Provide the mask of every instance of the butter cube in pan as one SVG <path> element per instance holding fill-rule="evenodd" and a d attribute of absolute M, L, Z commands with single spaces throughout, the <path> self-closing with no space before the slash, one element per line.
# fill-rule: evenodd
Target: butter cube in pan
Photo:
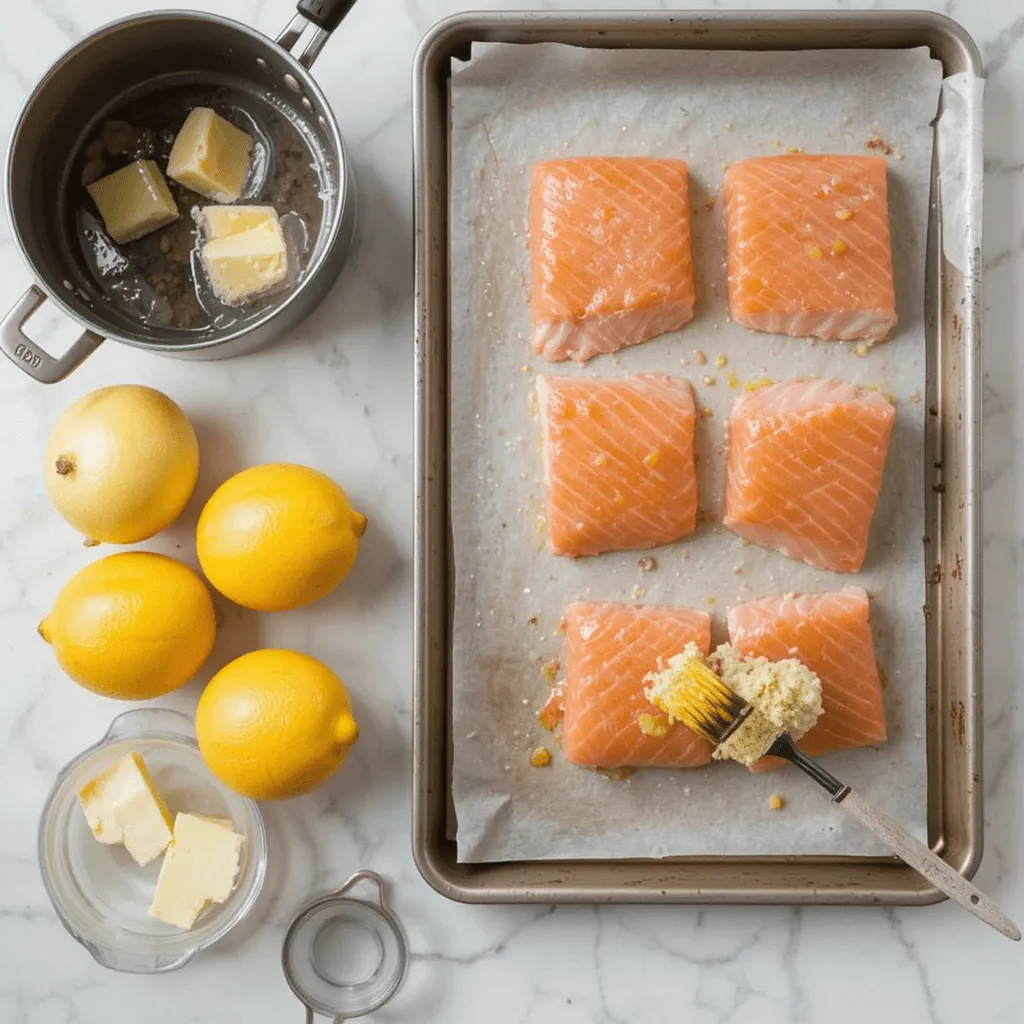
<path fill-rule="evenodd" d="M 176 138 L 170 154 L 167 170 L 168 176 L 188 188 L 219 203 L 232 203 L 240 199 L 248 175 L 254 142 L 251 136 L 209 108 L 197 107 L 190 112 Z"/>
<path fill-rule="evenodd" d="M 214 291 L 219 299 L 228 306 L 240 306 L 284 282 L 288 276 L 288 250 L 277 214 L 273 207 L 244 207 L 230 208 L 235 216 L 213 206 L 203 211 L 201 220 L 207 240 L 202 249 L 202 259 Z"/>
<path fill-rule="evenodd" d="M 272 206 L 241 205 L 211 205 L 203 208 L 198 214 L 197 219 L 206 241 L 233 235 L 261 226 L 269 220 L 276 220 L 278 215 Z"/>
<path fill-rule="evenodd" d="M 239 869 L 243 837 L 236 833 L 230 820 L 180 813 L 175 817 L 173 837 L 161 868 L 149 915 L 181 929 L 191 929 L 202 912 L 211 904 L 225 903 L 232 891 Z"/>
<path fill-rule="evenodd" d="M 164 802 L 156 790 L 142 757 L 136 753 L 129 753 L 83 786 L 78 795 L 87 821 L 98 842 L 110 845 L 122 844 L 137 863 L 144 866 L 162 854 L 172 839 L 172 818 Z"/>
<path fill-rule="evenodd" d="M 103 177 L 86 187 L 100 213 L 107 231 L 115 242 L 121 244 L 133 241 L 177 219 L 179 211 L 157 164 L 151 160 L 137 160 L 131 164 Z"/>

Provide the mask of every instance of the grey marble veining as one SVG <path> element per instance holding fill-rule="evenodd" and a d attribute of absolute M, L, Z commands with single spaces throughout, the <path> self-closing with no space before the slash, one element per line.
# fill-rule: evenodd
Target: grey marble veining
<path fill-rule="evenodd" d="M 362 197 L 359 249 L 326 303 L 283 344 L 247 359 L 201 365 L 167 361 L 107 344 L 64 384 L 46 389 L 0 363 L 0 957 L 1 1024 L 249 1024 L 279 1024 L 302 1017 L 279 972 L 279 947 L 284 925 L 297 902 L 367 866 L 387 875 L 410 938 L 413 962 L 402 994 L 373 1020 L 506 1024 L 854 1024 L 869 1020 L 907 1024 L 1015 1024 L 1024 1019 L 1021 951 L 948 906 L 906 911 L 832 909 L 469 908 L 446 903 L 419 879 L 409 853 L 412 357 L 410 142 L 410 64 L 418 39 L 436 19 L 466 6 L 458 0 L 361 0 L 315 68 L 355 155 Z M 65 934 L 49 907 L 35 863 L 35 829 L 40 806 L 59 766 L 101 735 L 120 706 L 85 693 L 64 678 L 34 631 L 64 579 L 94 557 L 49 508 L 39 460 L 49 427 L 67 403 L 92 388 L 116 382 L 150 383 L 172 394 L 198 425 L 204 460 L 197 494 L 181 522 L 147 547 L 194 561 L 192 534 L 201 503 L 221 479 L 248 463 L 285 459 L 313 464 L 342 481 L 371 522 L 355 571 L 337 595 L 301 614 L 258 617 L 231 609 L 206 673 L 254 646 L 296 646 L 332 664 L 350 684 L 364 733 L 343 773 L 311 797 L 265 808 L 273 866 L 254 918 L 179 974 L 146 978 L 110 974 Z M 791 8 L 918 7 L 960 17 L 986 58 L 985 390 L 986 856 L 977 880 L 1017 921 L 1024 920 L 1024 772 L 1021 669 L 1024 442 L 1019 341 L 1024 331 L 1024 7 L 1014 0 L 857 3 L 798 0 Z M 5 5 L 0 51 L 0 138 L 8 139 L 19 105 L 46 66 L 82 34 L 106 21 L 143 10 L 142 0 L 23 0 Z M 214 10 L 276 34 L 292 13 L 288 0 L 191 0 L 190 6 Z M 7 308 L 29 281 L 4 225 L 0 229 L 0 307 Z M 647 0 L 510 0 L 508 8 L 681 7 L 682 3 Z M 162 703 L 192 710 L 203 678 Z M 769 9 L 778 1 L 711 2 L 706 7 Z"/>

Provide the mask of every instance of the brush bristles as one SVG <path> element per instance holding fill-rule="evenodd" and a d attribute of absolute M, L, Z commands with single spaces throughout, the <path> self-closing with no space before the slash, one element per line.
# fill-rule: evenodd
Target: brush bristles
<path fill-rule="evenodd" d="M 746 702 L 734 692 L 699 658 L 691 658 L 682 670 L 689 686 L 678 696 L 673 712 L 675 717 L 716 746 L 721 743 L 730 729 L 748 706 Z"/>

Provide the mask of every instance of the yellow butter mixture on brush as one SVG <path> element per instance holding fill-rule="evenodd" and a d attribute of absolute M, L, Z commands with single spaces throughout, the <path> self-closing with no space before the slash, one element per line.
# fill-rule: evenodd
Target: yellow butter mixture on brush
<path fill-rule="evenodd" d="M 692 687 L 687 668 L 693 658 L 710 667 L 732 691 L 752 705 L 754 709 L 735 731 L 714 750 L 715 759 L 732 759 L 749 766 L 763 756 L 777 737 L 785 731 L 797 739 L 806 733 L 815 723 L 822 710 L 820 681 L 816 674 L 794 658 L 773 662 L 763 658 L 745 657 L 729 644 L 721 645 L 705 660 L 696 644 L 689 643 L 681 653 L 669 659 L 665 669 L 647 676 L 646 697 L 667 716 L 670 724 L 685 720 L 684 709 L 693 702 Z"/>

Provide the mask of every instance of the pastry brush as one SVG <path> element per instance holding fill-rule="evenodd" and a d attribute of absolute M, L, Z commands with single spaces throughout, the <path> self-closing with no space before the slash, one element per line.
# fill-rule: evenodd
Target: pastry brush
<path fill-rule="evenodd" d="M 1010 939 L 1019 941 L 1022 933 L 986 896 L 904 828 L 873 808 L 856 792 L 798 749 L 791 735 L 783 731 L 763 753 L 783 758 L 797 766 L 831 795 L 833 801 L 870 831 L 901 859 L 931 883 L 974 915 Z M 678 694 L 673 711 L 674 717 L 718 747 L 740 729 L 755 708 L 732 690 L 700 658 L 691 658 L 682 669 L 685 685 Z"/>

